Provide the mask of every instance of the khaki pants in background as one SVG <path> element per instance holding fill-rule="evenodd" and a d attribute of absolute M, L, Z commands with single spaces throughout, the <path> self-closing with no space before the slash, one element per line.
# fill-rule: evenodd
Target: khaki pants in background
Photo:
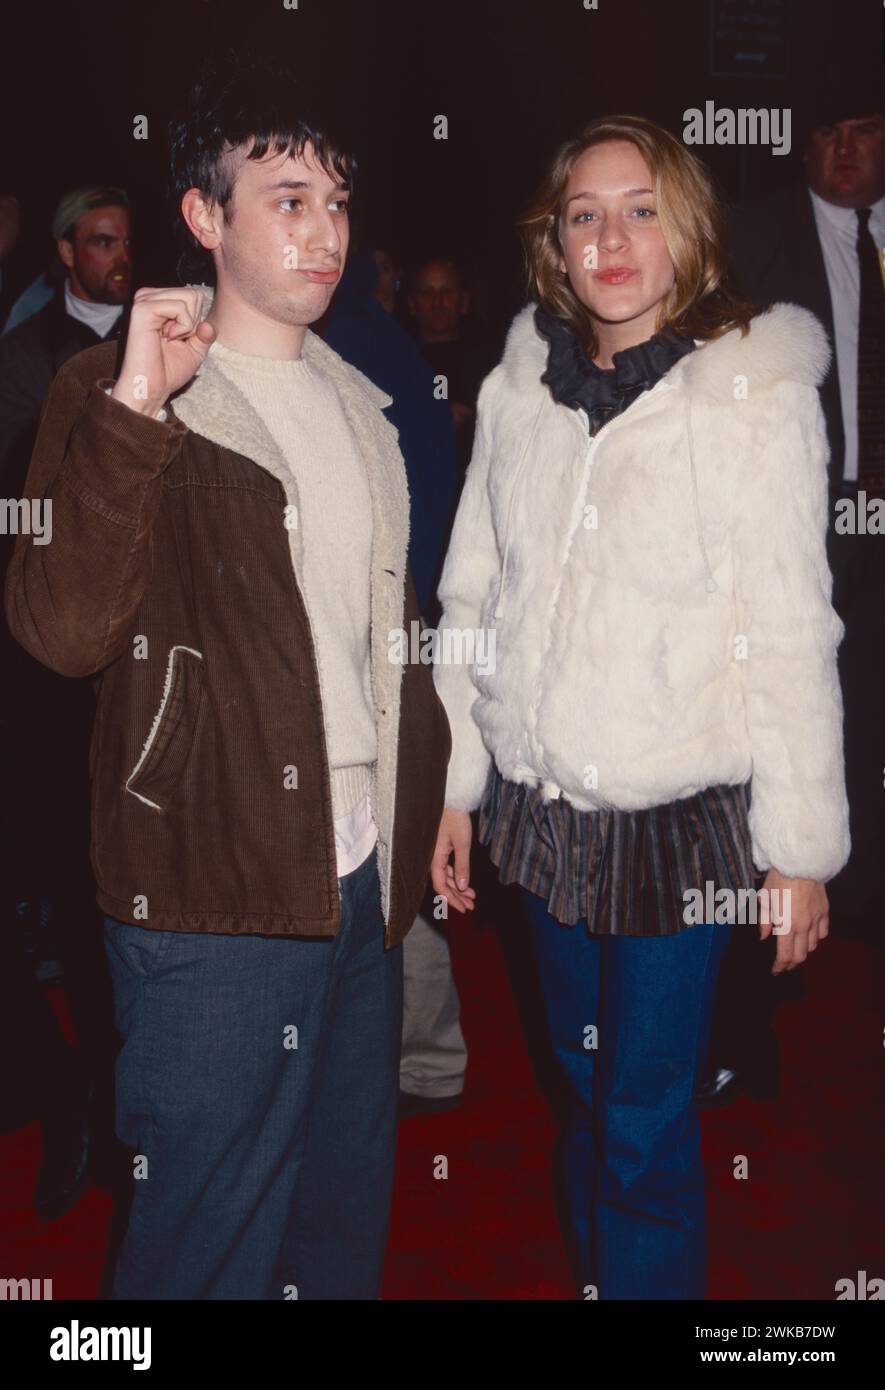
<path fill-rule="evenodd" d="M 453 977 L 446 929 L 420 913 L 403 943 L 404 998 L 400 1088 L 411 1095 L 437 1099 L 457 1096 L 462 1092 L 467 1061 L 467 1049 L 459 1021 L 459 1000 Z"/>

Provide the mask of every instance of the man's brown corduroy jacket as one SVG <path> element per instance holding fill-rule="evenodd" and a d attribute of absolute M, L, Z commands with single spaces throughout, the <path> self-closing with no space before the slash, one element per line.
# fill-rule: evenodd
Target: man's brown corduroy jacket
<path fill-rule="evenodd" d="M 297 577 L 301 542 L 297 484 L 261 419 L 209 357 L 192 382 L 168 405 L 166 421 L 143 417 L 109 396 L 116 348 L 103 344 L 78 355 L 59 372 L 47 398 L 24 495 L 52 499 L 52 540 L 43 546 L 19 535 L 6 582 L 6 614 L 14 636 L 33 656 L 59 673 L 100 677 L 92 746 L 92 859 L 101 909 L 117 918 L 149 927 L 193 932 L 332 937 L 340 924 L 335 841 L 320 684 L 310 621 Z M 396 432 L 381 412 L 390 399 L 308 330 L 302 352 L 333 379 L 367 471 L 372 496 L 371 663 L 379 751 L 370 794 L 379 832 L 377 855 L 388 947 L 403 940 L 421 902 L 443 803 L 451 733 L 428 665 L 391 663 L 389 634 L 420 618 L 407 564 L 408 494 Z"/>

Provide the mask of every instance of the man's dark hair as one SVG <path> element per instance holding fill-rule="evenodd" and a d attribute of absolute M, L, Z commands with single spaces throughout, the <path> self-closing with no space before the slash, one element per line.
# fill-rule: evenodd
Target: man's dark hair
<path fill-rule="evenodd" d="M 856 120 L 885 114 L 885 101 L 883 97 L 883 75 L 880 69 L 872 79 L 854 71 L 847 79 L 829 82 L 817 88 L 809 119 L 801 129 L 807 143 L 815 131 L 828 127 L 832 127 L 846 120 Z"/>
<path fill-rule="evenodd" d="M 300 157 L 309 142 L 321 166 L 352 190 L 357 167 L 356 155 L 331 122 L 319 98 L 288 72 L 262 63 L 250 65 L 231 56 L 222 60 L 209 60 L 189 92 L 182 111 L 169 122 L 171 192 L 174 203 L 176 233 L 182 248 L 177 267 L 182 282 L 214 282 L 212 256 L 195 240 L 180 214 L 181 197 L 191 188 L 198 188 L 205 198 L 221 208 L 225 222 L 230 222 L 236 163 L 230 157 L 235 149 L 245 147 L 250 159 L 259 160 L 270 152 Z"/>

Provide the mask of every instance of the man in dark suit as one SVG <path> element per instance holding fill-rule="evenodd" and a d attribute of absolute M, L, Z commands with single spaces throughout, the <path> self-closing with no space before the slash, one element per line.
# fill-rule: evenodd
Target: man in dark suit
<path fill-rule="evenodd" d="M 760 308 L 782 300 L 810 309 L 826 328 L 835 353 L 820 393 L 830 444 L 830 505 L 829 558 L 834 577 L 834 604 L 846 627 L 839 661 L 845 711 L 846 777 L 850 804 L 852 855 L 844 870 L 828 885 L 834 929 L 878 937 L 877 913 L 885 886 L 885 641 L 885 536 L 871 518 L 885 509 L 885 451 L 885 112 L 882 81 L 866 90 L 857 81 L 847 90 L 829 91 L 820 98 L 804 154 L 805 177 L 785 189 L 746 201 L 729 212 L 731 266 L 739 289 Z M 708 1071 L 697 1096 L 704 1103 L 722 1103 L 743 1083 L 757 1095 L 775 1094 L 777 1051 L 772 1024 L 774 996 L 765 958 L 754 938 L 736 935 L 733 949 L 723 963 Z M 753 1017 L 753 1039 L 745 1038 L 747 1016 Z"/>
<path fill-rule="evenodd" d="M 829 99 L 820 112 L 804 156 L 808 178 L 786 190 L 734 209 L 731 226 L 732 260 L 741 289 L 759 305 L 785 299 L 811 309 L 825 325 L 835 353 L 821 393 L 831 449 L 830 559 L 834 574 L 836 608 L 846 625 L 842 669 L 846 714 L 846 750 L 853 850 L 850 862 L 830 887 L 833 909 L 860 915 L 871 910 L 881 894 L 885 861 L 883 769 L 885 765 L 885 687 L 879 682 L 885 596 L 883 561 L 885 538 L 863 531 L 861 490 L 870 504 L 885 480 L 885 448 L 882 437 L 885 408 L 885 286 L 880 265 L 878 276 L 867 275 L 885 244 L 885 112 L 881 88 L 871 95 L 853 90 Z"/>

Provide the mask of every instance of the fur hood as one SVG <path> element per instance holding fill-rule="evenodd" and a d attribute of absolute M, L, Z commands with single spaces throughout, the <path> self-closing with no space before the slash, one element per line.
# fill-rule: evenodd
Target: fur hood
<path fill-rule="evenodd" d="M 699 349 L 679 361 L 668 375 L 683 379 L 688 390 L 711 401 L 733 399 L 734 377 L 745 376 L 759 389 L 785 379 L 817 388 L 826 376 L 832 354 L 825 330 L 813 313 L 795 304 L 779 303 L 753 318 L 747 336 L 734 329 L 706 343 L 695 339 Z M 499 371 L 507 385 L 521 394 L 538 390 L 540 376 L 546 366 L 548 343 L 535 327 L 533 302 L 517 313 L 508 332 Z"/>

